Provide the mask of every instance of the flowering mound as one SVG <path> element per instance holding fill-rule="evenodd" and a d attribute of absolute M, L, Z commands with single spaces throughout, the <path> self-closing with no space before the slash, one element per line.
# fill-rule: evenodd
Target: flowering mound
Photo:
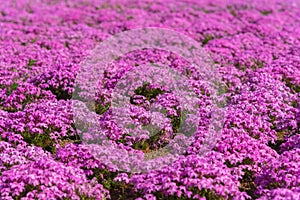
<path fill-rule="evenodd" d="M 3 1 L 0 7 L 0 199 L 194 199 L 278 199 L 300 200 L 300 16 L 300 4 L 297 0 L 247 1 L 242 0 L 188 1 L 137 1 L 133 0 L 119 1 L 75 0 L 69 1 L 33 0 Z M 165 28 L 185 35 L 196 41 L 210 56 L 221 78 L 219 83 L 225 87 L 218 94 L 226 98 L 225 112 L 220 136 L 208 151 L 202 151 L 202 146 L 206 144 L 208 129 L 212 115 L 210 111 L 213 104 L 211 91 L 187 60 L 173 52 L 151 48 L 132 51 L 114 59 L 107 67 L 97 85 L 89 85 L 88 81 L 95 74 L 89 73 L 85 90 L 89 91 L 90 87 L 98 87 L 93 97 L 95 105 L 86 105 L 94 107 L 94 116 L 106 140 L 102 146 L 86 145 L 85 141 L 96 141 L 100 138 L 94 137 L 95 127 L 85 123 L 80 130 L 74 120 L 73 104 L 76 79 L 81 69 L 81 64 L 99 44 L 114 35 L 127 31 L 143 27 Z M 181 99 L 176 97 L 165 71 L 150 68 L 159 65 L 166 66 L 185 77 L 195 95 L 198 117 L 189 117 L 195 108 L 191 102 L 180 103 Z M 128 94 L 129 107 L 120 111 L 118 117 L 113 119 L 115 91 L 126 85 L 133 93 Z M 121 81 L 130 71 L 140 69 L 139 79 L 135 84 Z M 171 145 L 175 153 L 172 162 L 160 166 L 166 159 L 163 149 Z M 143 173 L 133 170 L 142 159 L 154 160 L 151 165 L 139 166 L 148 170 Z M 164 110 L 165 119 L 158 112 L 151 118 L 150 109 Z M 192 130 L 196 133 L 189 140 L 182 134 Z M 152 74 L 157 75 L 154 82 L 149 81 L 146 75 Z M 81 115 L 80 119 L 87 121 L 92 116 Z M 90 94 L 82 93 L 80 98 L 88 98 Z M 188 95 L 182 91 L 179 96 L 183 99 Z M 180 143 L 184 149 L 177 148 Z M 151 129 L 155 134 L 149 135 Z"/>

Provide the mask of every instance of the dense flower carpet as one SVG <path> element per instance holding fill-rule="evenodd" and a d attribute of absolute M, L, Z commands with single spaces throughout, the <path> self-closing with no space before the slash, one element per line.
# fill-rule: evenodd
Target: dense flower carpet
<path fill-rule="evenodd" d="M 1 0 L 0 5 L 0 199 L 114 199 L 150 199 L 198 199 L 221 200 L 225 199 L 300 200 L 300 12 L 300 2 L 296 0 L 247 1 L 241 0 L 167 1 L 163 0 L 147 1 L 132 0 L 120 1 L 74 0 L 23 0 L 11 1 Z M 109 149 L 98 148 L 97 152 L 106 151 L 107 156 L 99 159 L 89 149 L 76 128 L 72 106 L 72 95 L 74 91 L 76 77 L 80 70 L 80 65 L 101 42 L 114 35 L 142 27 L 152 27 L 163 28 L 183 34 L 198 42 L 203 49 L 210 55 L 220 75 L 224 88 L 222 95 L 226 97 L 226 110 L 220 137 L 210 150 L 200 154 L 201 136 L 207 129 L 209 93 L 200 83 L 185 59 L 171 52 L 157 49 L 142 49 L 130 52 L 115 60 L 106 71 L 102 89 L 96 96 L 96 112 L 106 132 L 108 148 L 119 150 L 110 158 Z M 145 84 L 135 88 L 135 95 L 132 99 L 132 116 L 141 126 L 149 123 L 146 106 L 154 99 L 167 109 L 169 122 L 155 138 L 144 135 L 134 137 L 127 134 L 115 123 L 109 121 L 110 95 L 115 85 L 125 71 L 148 63 L 162 63 L 189 76 L 193 83 L 195 92 L 201 100 L 201 125 L 196 136 L 184 153 L 168 165 L 141 173 L 121 169 L 108 164 L 110 159 L 123 160 L 126 152 L 143 156 L 150 152 L 154 152 L 170 142 L 178 130 L 178 110 L 172 94 L 157 85 Z"/>

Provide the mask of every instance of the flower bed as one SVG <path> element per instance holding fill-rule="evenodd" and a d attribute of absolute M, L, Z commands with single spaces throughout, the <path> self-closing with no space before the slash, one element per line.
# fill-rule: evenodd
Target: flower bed
<path fill-rule="evenodd" d="M 300 200 L 300 54 L 300 4 L 297 0 L 247 1 L 242 0 L 188 1 L 103 1 L 91 0 L 81 1 L 22 0 L 18 1 L 1 1 L 0 7 L 0 199 L 186 199 L 285 199 Z M 211 150 L 199 156 L 199 147 L 202 143 L 209 116 L 206 106 L 210 106 L 209 91 L 195 77 L 193 70 L 185 59 L 170 52 L 154 49 L 141 49 L 116 58 L 107 69 L 101 88 L 96 97 L 96 114 L 105 119 L 101 125 L 106 131 L 108 149 L 94 149 L 108 156 L 104 159 L 97 159 L 84 143 L 75 125 L 72 107 L 72 98 L 76 77 L 80 70 L 80 65 L 100 43 L 113 35 L 126 31 L 144 27 L 156 27 L 165 28 L 184 34 L 198 42 L 211 57 L 220 74 L 224 89 L 223 95 L 227 100 L 221 136 Z M 179 114 L 178 102 L 167 89 L 148 83 L 136 87 L 130 100 L 133 107 L 131 118 L 144 127 L 150 123 L 147 112 L 154 99 L 167 110 L 167 120 L 160 133 L 151 137 L 143 135 L 136 137 L 126 134 L 118 125 L 110 121 L 110 114 L 112 91 L 124 72 L 147 63 L 160 63 L 177 70 L 191 79 L 197 97 L 201 99 L 201 123 L 198 134 L 185 152 L 169 165 L 142 173 L 130 173 L 108 164 L 116 160 L 121 160 L 128 155 L 136 154 L 136 160 L 169 144 L 180 129 L 178 124 L 182 122 L 183 115 Z M 116 149 L 118 153 L 111 155 L 107 152 Z"/>

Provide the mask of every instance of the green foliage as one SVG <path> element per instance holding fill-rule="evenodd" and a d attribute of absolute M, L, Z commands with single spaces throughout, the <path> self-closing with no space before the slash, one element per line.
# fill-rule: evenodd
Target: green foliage
<path fill-rule="evenodd" d="M 22 192 L 21 192 L 19 196 L 13 198 L 16 200 L 20 200 L 25 197 L 26 197 L 27 194 L 32 191 L 36 190 L 40 190 L 38 186 L 35 186 L 31 184 L 28 184 L 25 186 L 25 190 Z"/>
<path fill-rule="evenodd" d="M 27 66 L 29 67 L 34 66 L 37 62 L 37 60 L 32 60 L 31 58 L 28 62 Z"/>
<path fill-rule="evenodd" d="M 205 46 L 209 41 L 214 39 L 215 38 L 211 35 L 205 35 L 203 40 L 202 41 L 202 46 Z"/>
<path fill-rule="evenodd" d="M 254 181 L 255 179 L 255 175 L 253 171 L 247 169 L 243 169 L 244 175 L 243 173 L 242 179 L 238 180 L 240 181 L 240 188 L 239 186 L 240 191 L 245 192 L 254 199 L 258 198 L 258 197 L 255 193 L 257 187 Z"/>
<path fill-rule="evenodd" d="M 273 13 L 273 11 L 271 10 L 264 10 L 259 12 L 261 13 L 261 14 L 266 16 Z"/>
<path fill-rule="evenodd" d="M 273 182 L 269 183 L 266 187 L 266 188 L 271 190 L 274 189 L 279 188 L 281 184 L 278 182 Z"/>
<path fill-rule="evenodd" d="M 64 137 L 61 138 L 59 143 L 63 148 L 66 144 L 70 143 L 77 144 L 81 144 L 82 142 L 80 136 L 77 134 L 73 134 L 70 129 L 68 132 L 68 136 Z M 75 131 L 76 129 L 75 124 L 71 124 L 71 126 L 72 126 Z"/>
<path fill-rule="evenodd" d="M 251 158 L 247 157 L 243 159 L 242 162 L 238 162 L 235 164 L 230 163 L 229 159 L 228 161 L 227 159 L 224 164 L 228 167 L 230 168 L 237 167 L 241 165 L 253 165 L 254 163 L 254 162 Z"/>
<path fill-rule="evenodd" d="M 29 42 L 33 44 L 34 43 L 37 41 L 37 38 L 34 38 Z"/>
<path fill-rule="evenodd" d="M 166 92 L 158 88 L 149 88 L 150 84 L 150 83 L 147 82 L 142 85 L 144 86 L 139 87 L 135 90 L 134 91 L 134 92 L 136 95 L 140 95 L 146 97 L 146 98 L 149 102 L 151 99 L 155 99 L 159 94 L 163 94 Z M 134 104 L 133 99 L 133 97 L 131 97 L 130 100 L 131 103 Z"/>
<path fill-rule="evenodd" d="M 64 46 L 69 49 L 70 47 L 70 45 L 68 41 L 65 41 Z"/>
<path fill-rule="evenodd" d="M 59 88 L 54 88 L 52 85 L 49 89 L 57 98 L 59 100 L 64 99 L 62 100 L 67 100 L 72 98 L 72 94 L 70 94 L 62 88 L 62 86 L 57 87 Z"/>
<path fill-rule="evenodd" d="M 232 16 L 236 17 L 237 15 L 232 6 L 230 5 L 228 5 L 227 8 Z"/>
<path fill-rule="evenodd" d="M 6 87 L 6 95 L 9 96 L 13 91 L 17 89 L 18 85 L 17 83 L 12 83 L 11 87 Z"/>
<path fill-rule="evenodd" d="M 140 196 L 140 194 L 136 192 L 133 191 L 133 185 L 120 182 L 114 181 L 115 176 L 116 178 L 119 172 L 112 172 L 106 169 L 101 169 L 97 168 L 92 170 L 93 171 L 93 175 L 88 176 L 89 179 L 93 179 L 91 178 L 96 177 L 99 183 L 103 185 L 105 189 L 109 190 L 110 195 L 111 199 L 118 200 L 126 200 L 135 199 Z"/>
<path fill-rule="evenodd" d="M 281 144 L 283 144 L 285 141 L 286 143 L 285 138 L 286 132 L 284 131 L 280 131 L 276 132 L 276 136 L 277 138 L 275 142 L 276 143 L 272 143 L 271 141 L 268 142 L 268 146 L 273 149 L 277 152 L 279 153 L 280 152 L 280 148 Z"/>
<path fill-rule="evenodd" d="M 282 81 L 283 81 L 285 82 L 287 87 L 289 87 L 291 89 L 292 93 L 296 93 L 294 94 L 300 93 L 300 85 L 295 84 L 291 83 L 291 80 L 285 76 L 284 76 Z"/>
<path fill-rule="evenodd" d="M 96 102 L 95 105 L 95 112 L 100 115 L 101 115 L 108 111 L 111 105 L 111 103 L 107 103 L 103 105 L 103 103 L 100 103 Z"/>
<path fill-rule="evenodd" d="M 165 142 L 163 144 L 159 145 L 158 144 L 161 138 L 165 133 L 162 129 L 156 133 L 156 134 L 152 135 L 149 139 L 137 142 L 134 143 L 133 148 L 137 149 L 142 150 L 145 152 L 147 152 L 151 150 L 156 150 L 163 147 L 169 143 Z M 149 101 L 156 98 L 157 96 L 161 94 L 165 94 L 167 92 L 157 88 L 150 88 L 150 83 L 146 82 L 141 86 L 134 90 L 135 95 L 139 95 L 143 96 Z M 171 115 L 167 116 L 171 121 L 173 131 L 174 135 L 178 132 L 183 116 L 181 116 L 180 110 L 179 110 L 174 107 L 175 108 L 177 112 L 177 116 Z M 134 102 L 134 101 L 133 97 L 130 97 L 130 103 L 134 105 L 141 106 Z M 151 125 L 147 125 L 147 128 L 152 125 L 150 124 Z"/>
<path fill-rule="evenodd" d="M 179 112 L 179 116 L 174 116 L 172 115 L 168 117 L 171 119 L 172 129 L 174 133 L 177 133 L 180 127 L 181 121 L 182 119 L 180 114 Z"/>
<path fill-rule="evenodd" d="M 104 96 L 102 95 L 98 96 L 99 98 L 99 100 L 95 101 L 95 112 L 100 115 L 104 114 L 107 110 L 108 111 L 111 105 L 111 102 L 106 102 L 106 100 Z M 107 76 L 107 75 L 108 74 L 104 75 Z"/>
<path fill-rule="evenodd" d="M 254 71 L 260 68 L 263 68 L 265 64 L 266 63 L 256 60 L 254 62 L 255 64 L 251 66 L 252 70 L 254 70 Z"/>
<path fill-rule="evenodd" d="M 48 151 L 53 154 L 56 152 L 56 148 L 54 145 L 54 140 L 51 138 L 49 133 L 46 133 L 49 131 L 45 129 L 43 134 L 36 133 L 32 134 L 28 131 L 30 130 L 27 130 L 19 134 L 23 135 L 22 136 L 25 142 L 26 142 L 29 144 L 33 144 L 33 145 L 42 147 L 44 150 Z"/>
<path fill-rule="evenodd" d="M 132 147 L 135 149 L 144 150 L 142 151 L 146 152 L 150 150 L 150 143 L 151 143 L 155 142 L 150 140 L 147 141 L 143 140 L 144 141 L 134 142 Z"/>

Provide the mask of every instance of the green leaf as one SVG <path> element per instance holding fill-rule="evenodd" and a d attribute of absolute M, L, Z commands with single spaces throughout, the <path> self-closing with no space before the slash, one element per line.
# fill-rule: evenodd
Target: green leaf
<path fill-rule="evenodd" d="M 17 89 L 18 85 L 17 83 L 13 83 L 11 87 L 12 91 Z"/>

